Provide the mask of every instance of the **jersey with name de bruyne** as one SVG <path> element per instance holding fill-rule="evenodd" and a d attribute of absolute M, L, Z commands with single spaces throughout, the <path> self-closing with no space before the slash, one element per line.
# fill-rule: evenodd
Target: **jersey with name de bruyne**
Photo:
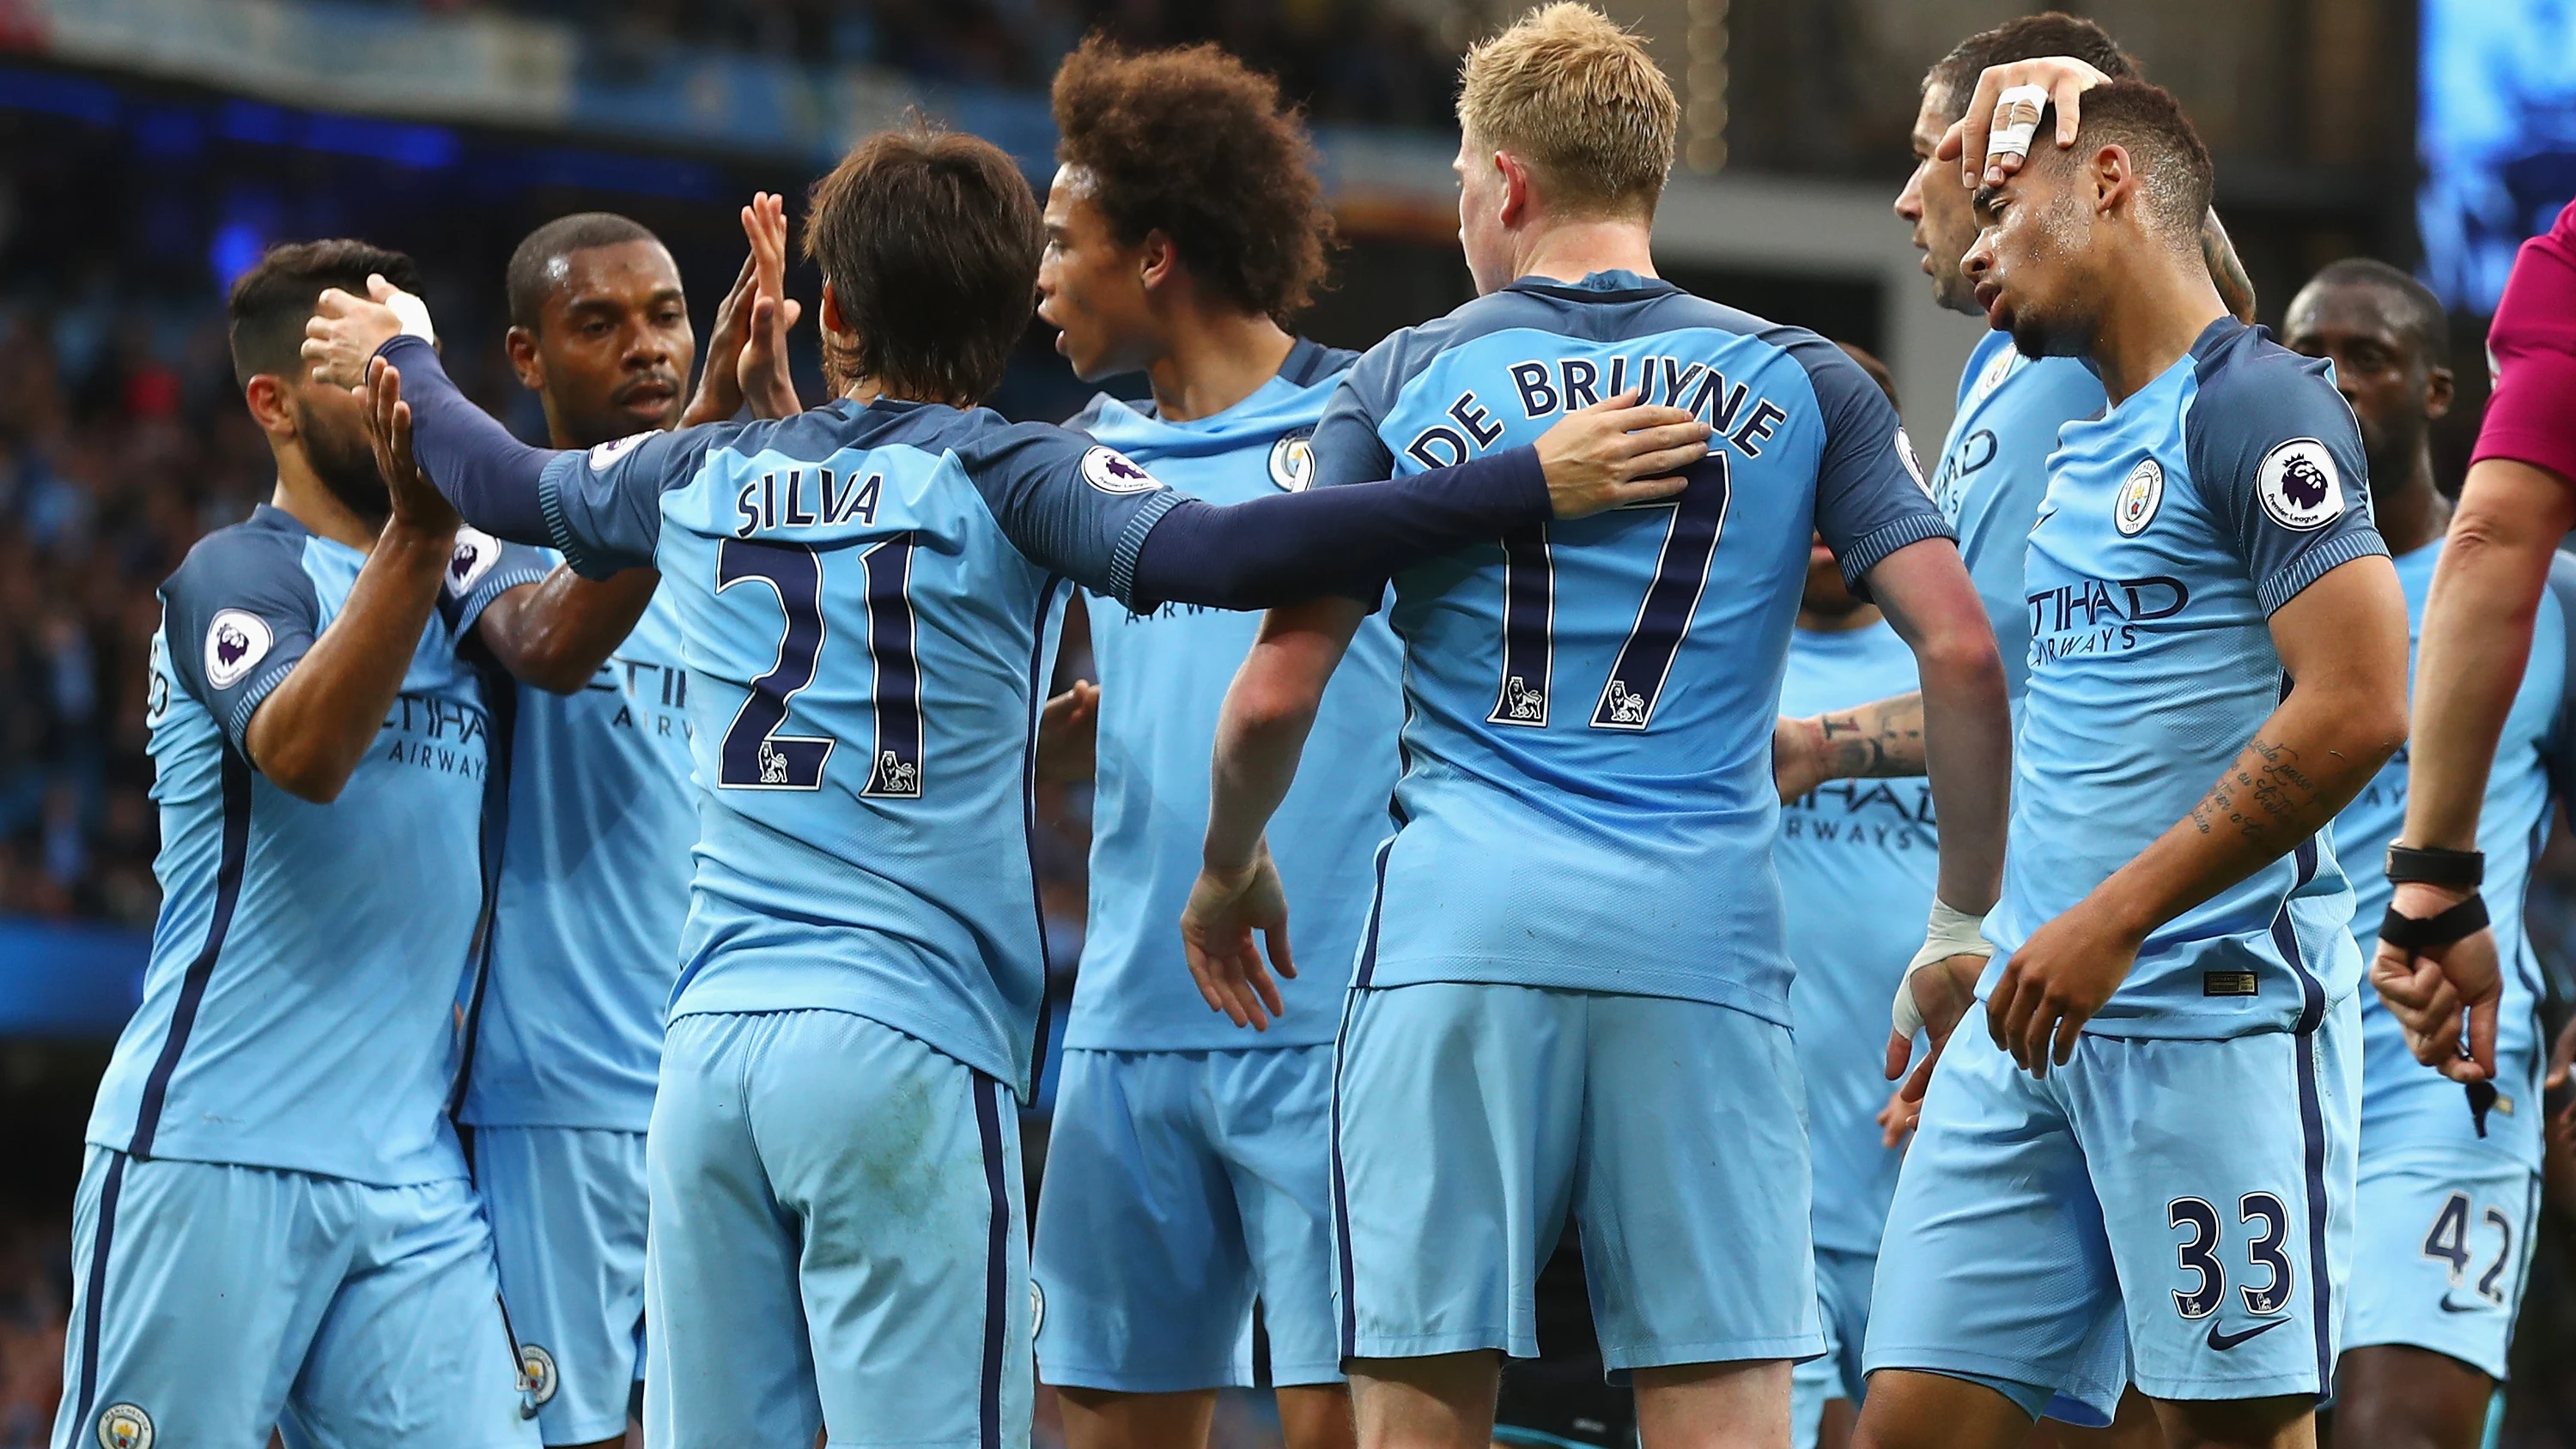
<path fill-rule="evenodd" d="M 543 575 L 535 552 L 462 529 L 440 596 L 381 728 L 334 801 L 319 805 L 287 793 L 250 764 L 246 741 L 251 719 L 345 607 L 366 556 L 263 504 L 244 522 L 208 534 L 162 587 L 163 621 L 152 642 L 148 723 L 163 846 L 154 867 L 163 892 L 140 1005 L 118 1040 L 87 1128 L 89 1143 L 134 1155 L 290 1170 L 396 1186 L 465 1175 L 465 1164 L 446 1111 L 459 1049 L 452 1011 L 483 899 L 478 838 L 489 758 L 489 719 L 474 671 L 456 659 L 457 644 L 497 593 Z"/>
<path fill-rule="evenodd" d="M 2355 421 L 2325 369 L 2228 317 L 2211 322 L 2184 356 L 2100 419 L 2066 424 L 2025 566 L 2033 665 L 2021 719 L 2003 895 L 1986 931 L 1998 948 L 1979 987 L 1989 993 L 2014 950 L 2191 812 L 2250 742 L 2290 686 L 2268 628 L 2269 616 L 2334 567 L 2387 551 L 2370 522 L 2366 471 Z M 2115 1036 L 2214 1038 L 2314 1026 L 2359 983 L 2360 962 L 2348 929 L 2353 897 L 2326 830 L 2151 932 L 2126 978 L 2087 1029 Z"/>
<path fill-rule="evenodd" d="M 1189 977 L 1176 926 L 1199 872 L 1218 716 L 1229 684 L 1260 632 L 1260 614 L 1168 604 L 1148 615 L 1096 607 L 1090 634 L 1101 683 L 1087 926 L 1065 1043 L 1070 1048 L 1124 1051 L 1238 1050 L 1322 1044 L 1332 1040 L 1372 892 L 1375 847 L 1393 829 L 1387 811 L 1397 774 L 1396 736 L 1402 722 L 1398 645 L 1381 616 L 1364 622 L 1324 694 L 1305 748 L 1309 761 L 1264 832 L 1287 894 L 1298 978 L 1279 982 L 1288 1010 L 1262 1033 L 1244 1031 L 1208 1009 Z M 1305 487 L 1312 477 L 1309 435 L 1355 354 L 1300 340 L 1275 376 L 1231 408 L 1199 420 L 1167 422 L 1151 406 L 1100 396 L 1069 424 L 1132 458 L 1175 487 L 1221 505 Z"/>
<path fill-rule="evenodd" d="M 1706 1000 L 1786 1023 L 1790 974 L 1771 849 L 1778 813 L 1769 760 L 1783 668 L 1813 534 L 1820 530 L 1854 580 L 1902 546 L 1951 534 L 1924 486 L 1894 409 L 1861 369 L 1825 339 L 1705 301 L 1662 281 L 1613 270 L 1571 284 L 1528 278 L 1379 344 L 1355 368 L 1315 433 L 1317 487 L 1408 474 L 1534 440 L 1565 413 L 1634 386 L 1710 421 L 1717 435 L 1679 500 L 1543 525 L 1397 574 L 1391 624 L 1405 645 L 1407 721 L 1395 836 L 1382 863 L 1382 907 L 1355 978 L 1361 985 L 1490 982 Z"/>
<path fill-rule="evenodd" d="M 705 426 L 555 457 L 537 490 L 549 529 L 570 563 L 588 577 L 650 562 L 659 567 L 683 640 L 700 832 L 670 1016 L 833 1008 L 876 1020 L 1016 1089 L 1025 1082 L 1043 990 L 1045 956 L 1031 849 L 1035 729 L 1070 579 L 1124 601 L 1145 533 L 1182 498 L 1114 450 L 1057 427 L 1008 423 L 992 412 L 881 398 L 865 405 L 845 399 L 783 421 Z"/>

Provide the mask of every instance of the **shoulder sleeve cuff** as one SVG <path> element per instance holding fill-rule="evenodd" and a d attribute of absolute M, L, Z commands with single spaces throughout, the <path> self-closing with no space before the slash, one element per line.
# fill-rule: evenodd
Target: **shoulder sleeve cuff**
<path fill-rule="evenodd" d="M 1109 580 L 1109 594 L 1123 606 L 1133 609 L 1133 591 L 1137 561 L 1146 538 L 1163 517 L 1182 503 L 1185 495 L 1164 488 L 1144 499 L 1121 532 L 1112 555 Z"/>
<path fill-rule="evenodd" d="M 618 566 L 592 556 L 575 533 L 561 495 L 570 480 L 570 470 L 587 465 L 587 455 L 580 452 L 559 453 L 543 470 L 538 485 L 538 503 L 551 547 L 563 554 L 567 564 L 584 579 L 602 581 L 619 571 Z"/>
<path fill-rule="evenodd" d="M 1865 598 L 1863 577 L 1894 552 L 1918 542 L 1936 538 L 1957 539 L 1957 533 L 1937 512 L 1914 513 L 1886 524 L 1866 535 L 1836 557 L 1846 585 Z"/>
<path fill-rule="evenodd" d="M 2528 463 L 2576 484 L 2576 420 L 2567 411 L 2567 398 L 2576 397 L 2576 356 L 2534 349 L 2503 358 L 2497 386 L 2488 403 L 2471 462 L 2493 458 Z"/>
<path fill-rule="evenodd" d="M 224 732 L 235 749 L 246 760 L 251 759 L 247 744 L 247 729 L 258 706 L 286 680 L 301 657 L 300 653 L 292 657 L 275 660 L 234 697 L 222 721 Z"/>
<path fill-rule="evenodd" d="M 473 629 L 480 615 L 490 603 L 514 588 L 543 581 L 550 571 L 549 567 L 539 564 L 499 566 L 476 587 L 459 608 L 452 632 L 461 639 Z"/>
<path fill-rule="evenodd" d="M 2276 611 L 2325 574 L 2342 565 L 2368 556 L 2388 556 L 2388 549 L 2376 529 L 2358 529 L 2326 541 L 2300 555 L 2287 566 L 2259 583 L 2258 600 L 2267 615 Z"/>

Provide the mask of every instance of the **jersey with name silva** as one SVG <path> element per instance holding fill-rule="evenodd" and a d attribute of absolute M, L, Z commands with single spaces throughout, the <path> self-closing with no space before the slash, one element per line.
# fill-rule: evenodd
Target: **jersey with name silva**
<path fill-rule="evenodd" d="M 1669 284 L 1614 270 L 1570 284 L 1528 278 L 1379 344 L 1355 368 L 1315 433 L 1317 486 L 1363 483 L 1533 441 L 1564 413 L 1635 386 L 1711 421 L 1718 434 L 1678 500 L 1541 526 L 1398 574 L 1391 623 L 1405 646 L 1406 725 L 1396 833 L 1382 864 L 1382 908 L 1354 978 L 1362 985 L 1481 981 L 1704 1000 L 1787 1022 L 1789 975 L 1771 847 L 1778 814 L 1769 760 L 1783 667 L 1814 531 L 1820 530 L 1855 579 L 1901 546 L 1950 534 L 1924 487 L 1894 410 L 1860 368 L 1824 339 L 1698 299 Z"/>
<path fill-rule="evenodd" d="M 2282 349 L 2261 332 L 2225 317 L 2209 325 L 2184 357 L 2100 419 L 2066 425 L 2025 566 L 2032 637 L 2002 899 L 1986 930 L 1998 949 L 1979 987 L 1989 993 L 2013 950 L 2191 812 L 2252 739 L 2288 688 L 2267 617 L 2335 566 L 2387 551 L 2369 520 L 2365 468 L 2352 415 L 2319 363 Z M 2348 928 L 2353 900 L 2327 831 L 2153 931 L 2125 980 L 2087 1028 L 2111 1036 L 2211 1038 L 2311 1026 L 2357 985 L 2361 968 Z"/>
<path fill-rule="evenodd" d="M 458 1050 L 452 1009 L 483 900 L 478 840 L 489 754 L 489 722 L 474 671 L 456 660 L 457 642 L 493 595 L 543 574 L 536 554 L 463 529 L 446 582 L 379 733 L 332 804 L 314 804 L 285 792 L 249 764 L 245 741 L 252 716 L 343 609 L 366 556 L 263 504 L 247 521 L 208 534 L 161 589 L 163 624 L 152 640 L 149 719 L 163 845 L 154 868 L 164 891 L 140 1006 L 118 1040 L 87 1128 L 88 1142 L 134 1155 L 277 1168 L 393 1186 L 464 1175 L 465 1165 L 446 1111 Z"/>
<path fill-rule="evenodd" d="M 688 686 L 674 604 L 659 590 L 634 627 L 582 690 L 567 696 L 512 682 L 507 752 L 508 792 L 503 847 L 463 1120 L 476 1125 L 645 1131 L 654 1101 L 664 1017 L 674 983 L 698 824 L 689 753 Z"/>
<path fill-rule="evenodd" d="M 2538 1015 L 2546 980 L 2523 919 L 2532 866 L 2549 833 L 2553 799 L 2576 799 L 2576 632 L 2576 558 L 2555 558 L 2535 619 L 2532 653 L 2497 746 L 2479 822 L 2478 845 L 2486 857 L 2482 893 L 2490 903 L 2503 984 L 2497 1048 L 2499 1100 L 2488 1114 L 2485 1141 L 2538 1168 L 2543 1144 L 2539 1078 L 2543 1054 Z M 2361 993 L 2365 1047 L 2362 1121 L 2364 1152 L 2419 1143 L 2455 1144 L 2479 1138 L 2462 1086 L 2417 1062 L 2375 990 Z M 2386 849 L 2402 828 L 2407 800 L 2408 758 L 2403 749 L 2334 821 L 2336 851 L 2349 863 L 2355 896 L 2353 935 L 2367 963 L 2392 894 L 2383 866 Z M 2395 560 L 2410 614 L 2410 634 L 2420 639 L 2424 605 L 2442 546 L 2440 539 Z"/>
<path fill-rule="evenodd" d="M 1806 1088 L 1813 1169 L 1813 1238 L 1818 1248 L 1860 1254 L 1877 1253 L 1903 1155 L 1884 1146 L 1876 1116 L 1893 1091 L 1881 1068 L 1891 1001 L 1908 962 L 1920 946 L 1937 879 L 1936 821 L 1928 779 L 1836 780 L 1783 807 L 1774 855 L 1785 903 L 1788 952 L 1797 972 L 1791 990 L 1798 1058 Z M 1915 657 L 1884 621 L 1849 631 L 1798 630 L 1792 638 L 1781 711 L 1800 718 L 1917 690 Z"/>
<path fill-rule="evenodd" d="M 1994 628 L 2006 673 L 2008 691 L 2017 706 L 2026 690 L 2031 623 L 2023 586 L 2024 554 L 2048 484 L 2048 463 L 2064 423 L 2101 416 L 2107 404 L 2102 383 L 2084 362 L 2071 357 L 2027 358 L 2017 351 L 2008 333 L 1990 331 L 1977 343 L 1963 372 L 1957 407 L 1932 484 L 1935 500 L 1959 535 L 1961 554 Z"/>
<path fill-rule="evenodd" d="M 1046 959 L 1030 847 L 1035 729 L 1069 580 L 1126 600 L 1144 535 L 1180 498 L 1116 451 L 1050 425 L 1010 424 L 991 412 L 882 399 L 863 405 L 845 399 L 789 419 L 657 433 L 552 460 L 538 490 L 556 544 L 585 576 L 655 562 L 682 638 L 700 830 L 671 1015 L 830 1008 L 867 1016 L 1016 1087 L 1027 1077 Z"/>
<path fill-rule="evenodd" d="M 1311 1045 L 1331 1040 L 1373 891 L 1375 846 L 1388 834 L 1402 714 L 1398 643 L 1380 615 L 1365 621 L 1326 690 L 1304 753 L 1308 762 L 1267 827 L 1266 837 L 1287 893 L 1298 978 L 1279 983 L 1289 1009 L 1266 1032 L 1250 1033 L 1207 1009 L 1187 970 L 1176 927 L 1200 868 L 1217 720 L 1226 691 L 1259 631 L 1261 615 L 1168 604 L 1151 615 L 1102 608 L 1092 614 L 1091 638 L 1101 684 L 1087 930 L 1064 1044 L 1081 1049 L 1179 1051 Z M 1356 355 L 1299 341 L 1276 376 L 1230 409 L 1203 419 L 1167 423 L 1142 406 L 1102 396 L 1071 423 L 1187 492 L 1222 505 L 1305 487 L 1313 473 L 1308 441 L 1323 407 Z"/>

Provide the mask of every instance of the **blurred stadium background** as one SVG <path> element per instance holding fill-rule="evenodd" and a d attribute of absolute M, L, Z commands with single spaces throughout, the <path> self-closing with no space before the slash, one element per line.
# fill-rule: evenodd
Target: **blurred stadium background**
<path fill-rule="evenodd" d="M 1504 0 L 0 0 L 0 1449 L 44 1442 L 59 1381 L 71 1194 L 88 1100 L 111 1039 L 135 1001 L 156 894 L 142 696 L 156 585 L 202 531 L 236 520 L 271 489 L 266 452 L 231 383 L 221 317 L 223 288 L 271 242 L 357 234 L 419 256 L 459 381 L 533 438 L 543 430 L 502 360 L 499 282 L 507 252 L 534 224 L 574 209 L 625 211 L 666 236 L 693 286 L 701 336 L 741 254 L 734 208 L 755 188 L 800 192 L 852 137 L 914 107 L 1008 147 L 1043 190 L 1054 142 L 1043 91 L 1057 60 L 1092 27 L 1141 45 L 1213 38 L 1281 77 L 1315 122 L 1346 247 L 1306 331 L 1350 347 L 1454 306 L 1471 292 L 1455 250 L 1449 107 L 1457 52 L 1517 6 Z M 2219 159 L 2219 206 L 2260 289 L 2267 323 L 2323 262 L 2364 253 L 2417 269 L 2455 309 L 2463 403 L 2439 440 L 2447 487 L 2455 485 L 2487 386 L 2480 339 L 2515 246 L 2576 192 L 2576 0 L 2105 0 L 2065 6 L 2100 18 L 2187 105 Z M 1932 308 L 1890 200 L 1905 176 L 1917 78 L 1955 39 L 2025 8 L 1982 0 L 1605 0 L 1645 32 L 1686 97 L 1685 156 L 1657 230 L 1664 271 L 1698 292 L 1868 347 L 1891 362 L 1917 439 L 1938 439 L 1975 325 Z M 1044 862 L 1061 992 L 1078 951 L 1088 802 L 1079 788 L 1050 797 Z M 2576 1337 L 2567 1289 L 2574 1218 L 2558 1217 L 2530 1299 L 2516 1365 L 2562 1364 Z M 2515 1374 L 2506 1444 L 2576 1444 L 2576 1385 L 2544 1368 Z M 1015 417 L 1065 417 L 1085 394 L 1034 330 L 998 403 Z M 2554 969 L 2576 948 L 2576 854 L 2560 844 L 2533 906 Z M 1261 1401 L 1230 1403 L 1221 1438 L 1263 1442 Z"/>

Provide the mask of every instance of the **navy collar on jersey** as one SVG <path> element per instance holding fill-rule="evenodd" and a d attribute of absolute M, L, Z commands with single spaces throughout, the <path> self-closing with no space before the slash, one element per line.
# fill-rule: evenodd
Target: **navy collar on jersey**
<path fill-rule="evenodd" d="M 1335 352 L 1307 337 L 1297 336 L 1275 375 L 1276 379 L 1298 388 L 1312 387 L 1333 377 L 1337 369 Z M 1161 421 L 1157 403 L 1149 392 L 1145 396 L 1134 399 L 1115 399 L 1139 416 L 1150 420 Z M 1098 406 L 1098 398 L 1110 396 L 1103 392 L 1066 426 L 1078 426 L 1083 416 Z M 1219 416 L 1229 408 L 1209 416 Z"/>
<path fill-rule="evenodd" d="M 1632 271 L 1613 269 L 1588 274 L 1579 282 L 1570 284 L 1547 278 L 1523 277 L 1503 290 L 1575 302 L 1627 302 L 1678 294 L 1682 289 L 1662 279 L 1642 277 Z"/>
<path fill-rule="evenodd" d="M 2270 334 L 2267 329 L 2251 327 L 2230 315 L 2223 315 L 2207 325 L 2188 350 L 2190 355 L 2197 361 L 2205 361 L 2240 335 L 2249 331 L 2255 333 L 2258 340 L 2269 340 Z"/>
<path fill-rule="evenodd" d="M 311 530 L 291 514 L 271 503 L 264 501 L 255 505 L 252 513 L 241 526 L 247 528 L 298 535 L 311 536 Z"/>

